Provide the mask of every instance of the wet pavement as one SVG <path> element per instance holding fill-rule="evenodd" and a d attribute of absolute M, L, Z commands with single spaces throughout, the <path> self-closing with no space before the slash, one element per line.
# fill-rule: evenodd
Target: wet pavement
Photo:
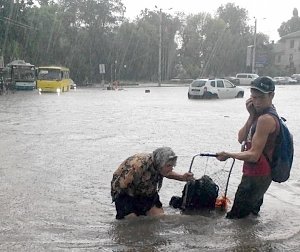
<path fill-rule="evenodd" d="M 184 250 L 189 251 L 297 251 L 300 247 L 300 193 L 299 151 L 300 131 L 299 126 L 300 86 L 278 86 L 274 101 L 279 113 L 287 119 L 289 127 L 294 134 L 295 148 L 294 164 L 290 180 L 284 184 L 273 183 L 268 191 L 259 217 L 251 217 L 241 220 L 228 220 L 224 218 L 225 213 L 216 211 L 194 215 L 184 215 L 167 205 L 172 195 L 180 195 L 185 183 L 165 179 L 160 194 L 167 215 L 159 218 L 142 217 L 135 220 L 115 221 L 115 210 L 110 197 L 110 182 L 113 172 L 124 159 L 136 152 L 152 152 L 156 147 L 171 146 L 178 156 L 176 171 L 183 172 L 188 170 L 192 157 L 199 152 L 215 152 L 223 150 L 238 151 L 240 147 L 236 140 L 237 132 L 247 117 L 244 104 L 250 90 L 245 86 L 245 98 L 225 100 L 187 100 L 187 87 L 142 87 L 113 91 L 91 88 L 72 90 L 61 95 L 46 93 L 39 95 L 37 91 L 19 92 L 9 95 L 0 96 L 0 217 L 0 251 L 180 251 Z M 221 170 L 224 164 L 211 159 L 197 159 L 193 171 L 196 177 Z M 234 166 L 228 189 L 228 197 L 232 200 L 241 176 L 241 162 L 237 161 Z M 219 179 L 225 181 L 227 176 L 219 172 Z"/>

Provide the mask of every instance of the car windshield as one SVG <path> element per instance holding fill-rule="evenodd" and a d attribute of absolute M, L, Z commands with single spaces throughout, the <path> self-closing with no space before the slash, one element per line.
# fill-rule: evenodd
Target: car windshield
<path fill-rule="evenodd" d="M 224 83 L 225 87 L 228 88 L 234 88 L 235 86 L 230 82 L 225 80 Z"/>
<path fill-rule="evenodd" d="M 193 87 L 201 87 L 205 85 L 206 81 L 204 80 L 194 80 L 191 85 Z"/>

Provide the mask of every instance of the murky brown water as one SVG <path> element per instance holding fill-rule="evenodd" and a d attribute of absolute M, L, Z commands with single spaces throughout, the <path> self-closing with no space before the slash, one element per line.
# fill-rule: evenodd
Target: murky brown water
<path fill-rule="evenodd" d="M 172 195 L 180 195 L 185 183 L 165 179 L 160 195 L 167 215 L 160 218 L 141 217 L 135 220 L 115 221 L 115 210 L 110 197 L 110 182 L 113 172 L 121 161 L 135 152 L 150 152 L 160 146 L 171 146 L 179 157 L 176 170 L 181 172 L 188 171 L 192 156 L 200 152 L 216 152 L 224 149 L 235 151 L 240 148 L 236 140 L 237 131 L 242 125 L 247 116 L 244 106 L 245 98 L 241 99 L 207 101 L 187 99 L 187 87 L 149 88 L 151 93 L 145 93 L 145 88 L 130 88 L 120 91 L 110 91 L 98 89 L 79 89 L 59 95 L 53 94 L 44 94 L 40 95 L 36 92 L 18 92 L 12 95 L 0 96 L 0 251 L 7 251 L 199 251 L 296 251 L 300 249 L 300 178 L 299 166 L 300 112 L 300 86 L 279 86 L 274 101 L 279 113 L 287 117 L 289 127 L 294 134 L 295 148 L 295 159 L 291 179 L 284 184 L 273 183 L 268 191 L 259 217 L 233 221 L 225 219 L 223 212 L 214 212 L 195 215 L 183 215 L 167 205 Z M 232 200 L 241 176 L 241 163 L 236 161 L 229 185 L 229 196 Z M 208 171 L 212 166 L 207 164 L 208 160 L 198 160 L 193 171 L 196 176 L 202 175 L 204 166 Z M 246 98 L 250 93 L 246 87 Z"/>

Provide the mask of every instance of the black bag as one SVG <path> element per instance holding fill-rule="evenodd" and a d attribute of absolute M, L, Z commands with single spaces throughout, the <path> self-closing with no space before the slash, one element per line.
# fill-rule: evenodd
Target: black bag
<path fill-rule="evenodd" d="M 190 181 L 186 183 L 182 192 L 182 197 L 174 196 L 170 199 L 169 205 L 175 208 L 190 210 L 210 209 L 214 209 L 216 200 L 218 196 L 219 187 L 214 182 L 209 176 L 205 175 L 199 179 Z"/>

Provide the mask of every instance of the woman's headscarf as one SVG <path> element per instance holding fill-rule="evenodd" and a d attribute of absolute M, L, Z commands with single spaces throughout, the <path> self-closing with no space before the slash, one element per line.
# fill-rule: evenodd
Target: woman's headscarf
<path fill-rule="evenodd" d="M 177 157 L 174 152 L 170 147 L 160 147 L 153 151 L 153 158 L 155 166 L 159 172 L 167 163 L 172 162 L 173 167 L 174 166 L 176 165 Z M 162 185 L 163 176 L 160 175 L 158 186 L 158 189 L 159 191 Z"/>
<path fill-rule="evenodd" d="M 177 157 L 174 152 L 170 147 L 160 147 L 153 151 L 153 158 L 156 166 L 160 171 L 167 163 L 172 162 L 173 162 L 174 167 L 176 164 Z"/>

